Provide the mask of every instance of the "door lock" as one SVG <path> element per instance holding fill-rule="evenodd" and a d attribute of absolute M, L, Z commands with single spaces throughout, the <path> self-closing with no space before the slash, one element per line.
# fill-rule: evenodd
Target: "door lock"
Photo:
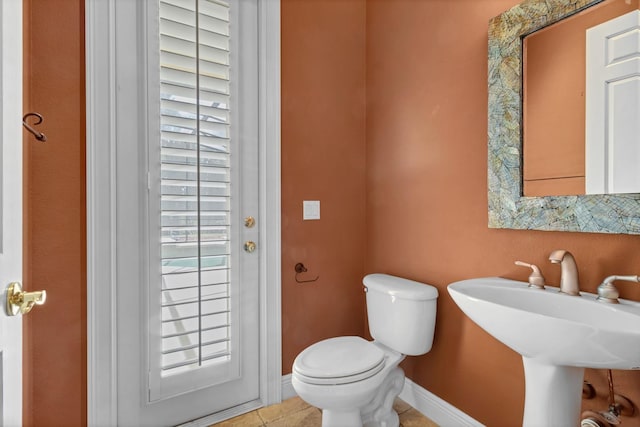
<path fill-rule="evenodd" d="M 251 216 L 249 216 L 244 219 L 244 223 L 245 227 L 250 228 L 254 227 L 255 225 L 255 219 Z"/>
<path fill-rule="evenodd" d="M 46 299 L 46 292 L 45 290 L 30 292 L 24 292 L 19 282 L 13 282 L 9 284 L 6 293 L 6 311 L 8 316 L 14 316 L 19 313 L 24 314 L 28 313 L 32 309 L 34 305 L 41 305 L 45 303 Z"/>
<path fill-rule="evenodd" d="M 255 251 L 257 247 L 256 243 L 252 241 L 248 241 L 244 243 L 244 250 L 249 253 L 251 253 Z"/>

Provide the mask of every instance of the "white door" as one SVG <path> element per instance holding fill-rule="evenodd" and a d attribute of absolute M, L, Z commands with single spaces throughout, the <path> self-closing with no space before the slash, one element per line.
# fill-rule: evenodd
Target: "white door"
<path fill-rule="evenodd" d="M 587 30 L 586 93 L 586 194 L 640 193 L 640 170 L 637 166 L 640 162 L 640 44 L 638 43 L 640 31 L 640 11 L 636 10 Z"/>
<path fill-rule="evenodd" d="M 0 380 L 2 384 L 0 392 L 0 421 L 2 426 L 17 426 L 22 424 L 22 321 L 21 316 L 8 317 L 5 309 L 6 299 L 5 291 L 9 282 L 21 282 L 22 276 L 22 103 L 22 0 L 3 0 L 0 4 L 0 70 L 1 86 L 0 90 L 1 104 L 0 126 L 2 130 L 0 138 L 0 153 L 2 169 L 0 191 L 1 214 L 0 231 L 0 290 L 3 296 L 0 318 L 1 325 L 0 348 Z"/>
<path fill-rule="evenodd" d="M 117 65 L 123 75 L 139 77 L 119 84 L 122 116 L 137 118 L 129 124 L 118 122 L 117 179 L 115 198 L 118 202 L 117 294 L 118 362 L 118 424 L 125 426 L 150 426 L 175 425 L 234 408 L 260 405 L 260 334 L 261 302 L 259 261 L 261 253 L 258 181 L 258 4 L 258 0 L 161 0 L 157 2 L 115 2 L 116 8 L 132 8 L 117 26 L 120 43 L 115 46 L 123 55 Z M 143 40 L 136 48 L 135 40 Z"/>
<path fill-rule="evenodd" d="M 280 400 L 281 374 L 280 275 L 280 0 L 198 0 L 198 14 L 194 13 L 195 0 L 163 0 L 151 1 L 105 0 L 87 2 L 87 52 L 88 358 L 88 417 L 90 426 L 176 425 L 191 420 L 190 426 L 203 426 Z M 213 10 L 231 10 L 228 38 L 223 20 Z M 224 42 L 225 37 L 230 45 L 229 68 L 225 64 Z M 203 59 L 194 63 L 192 46 L 197 45 Z M 228 323 L 210 324 L 212 317 L 229 319 Z M 223 330 L 228 336 L 205 336 Z M 217 283 L 223 273 L 229 284 Z M 188 333 L 195 322 L 198 332 Z M 199 303 L 191 304 L 195 291 Z M 233 15 L 244 10 L 239 21 Z"/>

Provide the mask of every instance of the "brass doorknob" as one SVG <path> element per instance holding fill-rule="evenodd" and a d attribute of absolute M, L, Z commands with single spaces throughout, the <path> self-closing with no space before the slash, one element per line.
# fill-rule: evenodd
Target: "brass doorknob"
<path fill-rule="evenodd" d="M 244 250 L 249 253 L 251 253 L 255 251 L 257 247 L 256 243 L 252 241 L 248 241 L 244 243 Z"/>
<path fill-rule="evenodd" d="M 32 309 L 34 305 L 41 305 L 45 303 L 46 299 L 46 290 L 30 292 L 24 292 L 19 282 L 13 282 L 9 284 L 6 293 L 6 311 L 8 316 L 14 316 L 19 313 L 24 314 L 28 313 Z"/>

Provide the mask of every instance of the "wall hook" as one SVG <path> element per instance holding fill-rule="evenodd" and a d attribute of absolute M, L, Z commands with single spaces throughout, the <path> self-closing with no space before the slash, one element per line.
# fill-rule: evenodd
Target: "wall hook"
<path fill-rule="evenodd" d="M 304 273 L 308 271 L 306 267 L 301 263 L 297 263 L 294 268 L 295 268 L 296 275 L 295 273 L 295 279 L 297 283 L 305 283 L 314 282 L 318 280 L 320 276 L 316 276 L 314 279 L 304 280 L 299 280 L 298 277 L 299 274 Z"/>
<path fill-rule="evenodd" d="M 31 116 L 35 116 L 38 120 L 33 125 L 40 125 L 43 121 L 43 116 L 36 112 L 31 112 L 33 113 L 28 113 L 23 116 L 23 125 L 29 132 L 33 134 L 38 141 L 45 142 L 47 138 L 44 133 L 40 132 L 36 130 L 27 123 L 27 118 Z"/>

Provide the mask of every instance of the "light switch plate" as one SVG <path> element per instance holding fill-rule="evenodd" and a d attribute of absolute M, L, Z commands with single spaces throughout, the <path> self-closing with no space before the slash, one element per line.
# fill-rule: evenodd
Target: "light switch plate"
<path fill-rule="evenodd" d="M 303 220 L 320 220 L 320 201 L 308 201 L 304 200 L 303 203 Z"/>

